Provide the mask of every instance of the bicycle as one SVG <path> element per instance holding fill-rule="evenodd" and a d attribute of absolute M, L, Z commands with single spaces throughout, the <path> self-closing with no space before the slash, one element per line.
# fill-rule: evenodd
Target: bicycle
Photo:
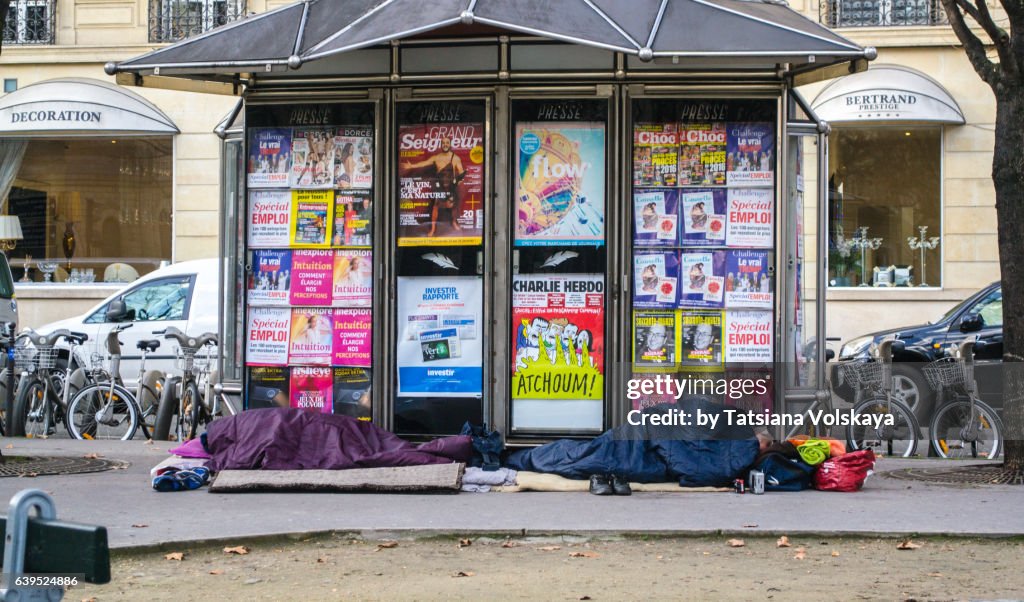
<path fill-rule="evenodd" d="M 67 421 L 69 434 L 76 439 L 111 439 L 130 440 L 139 429 L 147 439 L 153 438 L 150 422 L 156 410 L 156 400 L 159 396 L 154 384 L 152 370 L 148 374 L 145 367 L 148 354 L 154 352 L 161 344 L 155 340 L 143 340 L 138 342 L 137 346 L 141 352 L 139 376 L 134 394 L 126 388 L 120 375 L 121 345 L 118 335 L 133 324 L 123 324 L 115 327 L 107 334 L 106 345 L 110 358 L 110 378 L 103 382 L 92 383 L 79 390 L 68 406 Z"/>
<path fill-rule="evenodd" d="M 890 338 L 880 342 L 872 352 L 873 362 L 846 362 L 841 364 L 844 378 L 849 380 L 855 389 L 855 402 L 853 407 L 851 423 L 848 427 L 848 446 L 849 450 L 872 449 L 878 456 L 882 448 L 887 456 L 909 457 L 916 454 L 920 429 L 919 422 L 911 409 L 893 397 L 895 387 L 892 366 L 893 348 L 902 349 L 902 341 Z M 861 396 L 865 390 L 869 395 L 867 399 Z"/>
<path fill-rule="evenodd" d="M 941 458 L 964 458 L 969 451 L 971 458 L 996 458 L 1001 452 L 1003 427 L 1001 421 L 993 408 L 978 399 L 978 388 L 974 373 L 974 350 L 982 348 L 974 336 L 956 345 L 950 345 L 950 356 L 940 359 L 925 366 L 923 372 L 930 386 L 936 391 L 937 407 L 932 418 L 929 431 L 932 450 Z"/>
<path fill-rule="evenodd" d="M 181 376 L 168 376 L 159 402 L 153 437 L 160 440 L 169 440 L 173 428 L 175 440 L 182 441 L 194 438 L 197 434 L 200 421 L 209 421 L 199 387 L 201 370 L 196 367 L 195 356 L 202 347 L 218 345 L 216 333 L 205 333 L 197 337 L 190 336 L 173 327 L 164 330 L 154 332 L 177 342 L 179 347 L 179 364 L 182 371 Z M 179 418 L 174 421 L 175 414 Z M 207 366 L 210 360 L 207 356 Z"/>
<path fill-rule="evenodd" d="M 11 427 L 12 433 L 29 437 L 47 437 L 55 433 L 57 424 L 63 422 L 67 429 L 66 413 L 70 396 L 71 384 L 77 356 L 76 349 L 89 339 L 86 333 L 74 333 L 66 329 L 60 329 L 47 335 L 39 335 L 30 331 L 25 336 L 34 346 L 34 357 L 28 347 L 22 347 L 21 362 L 19 362 L 18 349 L 15 350 L 15 366 L 22 364 L 25 368 L 17 388 Z M 58 368 L 57 363 L 59 351 L 55 345 L 64 338 L 70 347 L 68 360 L 65 368 Z"/>

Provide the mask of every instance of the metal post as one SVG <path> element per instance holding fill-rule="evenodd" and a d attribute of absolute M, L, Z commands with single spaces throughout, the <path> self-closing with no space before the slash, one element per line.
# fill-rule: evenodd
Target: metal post
<path fill-rule="evenodd" d="M 10 501 L 6 530 L 3 575 L 5 589 L 0 590 L 0 598 L 6 601 L 41 600 L 56 602 L 63 598 L 64 591 L 62 587 L 37 588 L 20 590 L 14 587 L 15 578 L 24 574 L 25 557 L 27 548 L 27 533 L 30 510 L 36 508 L 39 520 L 56 520 L 56 511 L 53 499 L 43 491 L 36 489 L 20 490 Z"/>

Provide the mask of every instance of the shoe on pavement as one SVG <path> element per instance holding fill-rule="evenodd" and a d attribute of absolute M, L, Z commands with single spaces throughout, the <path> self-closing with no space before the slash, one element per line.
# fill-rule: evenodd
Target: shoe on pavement
<path fill-rule="evenodd" d="M 631 488 L 627 480 L 616 475 L 610 475 L 608 479 L 615 495 L 622 496 L 628 496 L 632 494 Z"/>
<path fill-rule="evenodd" d="M 606 496 L 615 494 L 613 488 L 606 475 L 592 475 L 590 479 L 589 490 L 590 494 Z"/>

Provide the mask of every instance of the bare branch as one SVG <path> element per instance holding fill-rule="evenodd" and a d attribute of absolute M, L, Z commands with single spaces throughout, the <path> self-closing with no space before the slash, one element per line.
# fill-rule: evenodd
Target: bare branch
<path fill-rule="evenodd" d="M 1020 73 L 1018 61 L 1012 49 L 1009 34 L 996 24 L 988 8 L 986 0 L 975 0 L 978 15 L 974 18 L 990 37 L 999 57 L 1001 66 L 1006 73 L 1012 77 L 1016 77 Z"/>
<path fill-rule="evenodd" d="M 954 32 L 964 46 L 968 58 L 978 75 L 995 90 L 996 86 L 1000 83 L 1002 76 L 998 66 L 988 58 L 984 43 L 972 32 L 965 21 L 965 17 L 961 10 L 961 3 L 966 3 L 966 0 L 940 0 Z M 977 11 L 974 7 L 970 9 Z"/>
<path fill-rule="evenodd" d="M 999 0 L 1009 19 L 1011 26 L 1011 31 L 1019 33 L 1024 33 L 1024 3 L 1019 0 Z"/>

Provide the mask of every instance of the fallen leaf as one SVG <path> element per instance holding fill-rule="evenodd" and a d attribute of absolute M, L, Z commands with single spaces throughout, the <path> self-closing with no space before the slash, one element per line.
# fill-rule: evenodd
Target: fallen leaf
<path fill-rule="evenodd" d="M 147 445 L 154 445 L 154 440 L 152 439 L 146 439 L 148 440 L 144 443 Z"/>
<path fill-rule="evenodd" d="M 451 576 L 456 578 L 463 577 L 471 577 L 475 575 L 475 572 L 469 571 L 459 571 L 454 574 Z"/>
<path fill-rule="evenodd" d="M 599 558 L 601 554 L 594 552 L 571 552 L 568 557 L 577 558 Z"/>
<path fill-rule="evenodd" d="M 578 600 L 584 601 L 593 599 L 591 597 L 587 595 L 583 595 L 578 598 Z"/>
<path fill-rule="evenodd" d="M 326 563 L 326 560 L 322 557 L 318 557 L 316 561 L 316 563 Z"/>
<path fill-rule="evenodd" d="M 744 528 L 755 528 L 759 526 L 757 523 L 748 523 L 741 526 Z"/>
<path fill-rule="evenodd" d="M 82 599 L 82 602 L 97 602 L 96 598 L 92 597 L 90 598 L 86 598 Z"/>
<path fill-rule="evenodd" d="M 784 535 L 780 537 L 777 541 L 777 548 L 784 548 L 791 547 L 788 537 Z"/>
<path fill-rule="evenodd" d="M 516 541 L 507 540 L 500 546 L 503 548 L 511 548 L 518 547 L 519 545 Z"/>
<path fill-rule="evenodd" d="M 131 527 L 134 528 L 146 528 L 150 525 L 146 524 L 132 524 Z"/>
<path fill-rule="evenodd" d="M 214 569 L 209 571 L 210 576 L 211 575 L 221 575 L 225 572 L 224 571 L 220 569 Z"/>
<path fill-rule="evenodd" d="M 794 555 L 794 559 L 799 560 L 804 560 L 806 555 L 806 553 L 805 548 L 801 547 L 800 547 L 796 549 L 796 554 Z"/>
<path fill-rule="evenodd" d="M 101 455 L 97 453 L 91 453 L 83 455 L 83 458 L 88 459 L 98 459 L 102 456 Z"/>
<path fill-rule="evenodd" d="M 834 557 L 838 557 L 840 556 L 840 552 L 834 550 L 831 552 L 831 556 Z"/>
<path fill-rule="evenodd" d="M 383 549 L 390 549 L 398 547 L 398 542 L 392 541 L 388 541 L 390 542 L 386 542 L 378 543 L 377 546 L 376 551 L 379 551 Z"/>
<path fill-rule="evenodd" d="M 183 561 L 184 557 L 184 552 L 173 552 L 164 555 L 165 560 Z"/>
<path fill-rule="evenodd" d="M 472 545 L 472 540 L 468 539 L 460 539 L 458 543 L 458 548 L 468 547 Z"/>
<path fill-rule="evenodd" d="M 731 547 L 744 547 L 745 545 L 744 541 L 741 539 L 729 539 L 726 543 Z"/>
<path fill-rule="evenodd" d="M 661 555 L 659 555 L 657 556 L 656 557 L 657 560 L 662 560 L 663 558 L 663 556 Z"/>
<path fill-rule="evenodd" d="M 544 547 L 535 548 L 539 551 L 556 551 L 561 549 L 561 546 L 542 546 Z"/>
<path fill-rule="evenodd" d="M 9 444 L 5 446 L 5 449 L 12 449 L 14 448 L 13 444 Z"/>
<path fill-rule="evenodd" d="M 939 572 L 933 572 L 926 574 L 931 577 L 942 577 L 944 576 L 943 573 Z"/>
<path fill-rule="evenodd" d="M 245 546 L 236 546 L 234 547 L 226 547 L 223 549 L 223 553 L 228 554 L 244 555 L 249 554 L 249 549 Z"/>
<path fill-rule="evenodd" d="M 911 550 L 916 549 L 921 547 L 921 544 L 914 543 L 911 539 L 906 539 L 900 543 L 897 547 L 898 550 Z"/>

